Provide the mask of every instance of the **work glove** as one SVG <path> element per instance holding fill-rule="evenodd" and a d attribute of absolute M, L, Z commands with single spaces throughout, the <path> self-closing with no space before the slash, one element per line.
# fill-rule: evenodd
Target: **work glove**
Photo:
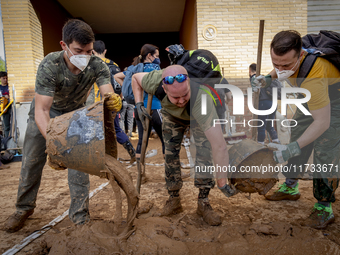
<path fill-rule="evenodd" d="M 137 112 L 140 120 L 142 124 L 144 130 L 146 130 L 146 125 L 145 118 L 148 118 L 150 120 L 152 119 L 150 115 L 148 114 L 143 102 L 138 102 L 136 105 Z"/>
<path fill-rule="evenodd" d="M 122 106 L 122 102 L 121 97 L 117 94 L 113 92 L 109 92 L 111 93 L 105 93 L 104 98 L 105 96 L 105 106 L 108 110 L 116 112 L 119 112 L 121 110 Z"/>
<path fill-rule="evenodd" d="M 268 146 L 269 149 L 274 150 L 273 152 L 273 156 L 274 160 L 278 163 L 283 163 L 287 161 L 291 158 L 295 156 L 297 156 L 301 154 L 301 150 L 298 143 L 296 141 L 287 145 L 283 145 L 274 143 L 269 143 Z"/>
<path fill-rule="evenodd" d="M 223 194 L 227 197 L 230 197 L 237 194 L 238 192 L 235 187 L 234 185 L 230 184 L 231 185 L 226 184 L 222 187 L 218 187 Z"/>
<path fill-rule="evenodd" d="M 271 75 L 265 75 L 267 76 L 260 75 L 256 77 L 254 77 L 251 81 L 251 85 L 254 92 L 254 88 L 260 89 L 261 88 L 266 88 L 271 85 L 272 79 Z"/>

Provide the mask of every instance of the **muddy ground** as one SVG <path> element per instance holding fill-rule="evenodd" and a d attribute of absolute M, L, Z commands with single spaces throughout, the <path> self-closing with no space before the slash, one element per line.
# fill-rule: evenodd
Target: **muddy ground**
<path fill-rule="evenodd" d="M 300 181 L 301 198 L 297 201 L 289 201 L 273 202 L 265 200 L 263 196 L 252 194 L 249 200 L 244 193 L 227 199 L 219 190 L 213 189 L 210 194 L 210 200 L 213 207 L 223 218 L 222 226 L 214 227 L 209 226 L 195 213 L 198 191 L 193 184 L 193 179 L 189 178 L 185 179 L 181 194 L 184 212 L 178 215 L 170 217 L 160 217 L 156 215 L 167 199 L 164 177 L 164 166 L 147 166 L 148 182 L 142 185 L 140 203 L 143 207 L 148 202 L 153 203 L 153 207 L 148 213 L 140 215 L 135 221 L 135 231 L 125 243 L 117 244 L 114 237 L 112 219 L 115 209 L 115 201 L 111 186 L 107 186 L 90 200 L 91 223 L 81 226 L 74 226 L 67 217 L 53 228 L 17 253 L 20 254 L 206 254 L 340 254 L 340 206 L 337 201 L 333 205 L 336 222 L 324 230 L 316 230 L 301 226 L 299 222 L 308 215 L 315 202 L 312 191 L 312 181 Z M 0 230 L 0 253 L 4 252 L 18 243 L 33 232 L 39 229 L 67 210 L 70 202 L 66 171 L 57 171 L 45 166 L 37 201 L 37 207 L 33 215 L 27 220 L 25 225 L 20 231 L 10 234 Z M 0 226 L 9 215 L 15 211 L 15 205 L 21 162 L 13 162 L 10 169 L 0 171 Z M 159 139 L 151 139 L 148 150 L 153 149 L 159 150 L 157 156 L 147 159 L 147 163 L 163 164 Z M 108 181 L 91 175 L 91 191 Z M 119 144 L 119 157 L 128 158 L 126 151 Z M 183 163 L 188 163 L 184 147 L 182 147 L 181 156 Z M 135 166 L 128 169 L 135 181 L 137 171 Z M 134 147 L 138 141 L 133 139 Z M 188 174 L 189 169 L 182 170 Z M 335 195 L 340 195 L 338 190 Z"/>

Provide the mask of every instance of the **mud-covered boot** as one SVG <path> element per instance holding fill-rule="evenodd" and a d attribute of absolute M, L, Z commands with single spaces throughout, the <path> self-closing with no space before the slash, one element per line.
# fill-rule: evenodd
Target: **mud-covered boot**
<path fill-rule="evenodd" d="M 265 198 L 272 201 L 289 200 L 290 200 L 294 201 L 299 199 L 301 195 L 298 188 L 299 184 L 298 182 L 295 186 L 296 187 L 290 187 L 285 184 L 287 183 L 284 183 L 278 187 L 280 188 L 274 192 L 274 193 L 270 195 L 266 195 Z"/>
<path fill-rule="evenodd" d="M 180 197 L 174 197 L 170 196 L 162 210 L 161 215 L 162 216 L 168 216 L 176 214 L 183 212 L 183 209 L 180 201 Z"/>
<path fill-rule="evenodd" d="M 126 142 L 122 144 L 125 149 L 126 149 L 130 156 L 131 157 L 130 164 L 133 164 L 136 160 L 135 150 L 130 142 L 131 141 L 126 141 Z"/>
<path fill-rule="evenodd" d="M 33 214 L 34 210 L 33 208 L 32 210 L 24 211 L 17 211 L 10 216 L 6 221 L 3 228 L 6 232 L 11 233 L 15 232 L 21 229 L 24 225 L 24 223 L 29 216 Z"/>
<path fill-rule="evenodd" d="M 198 215 L 203 217 L 203 220 L 208 224 L 212 226 L 217 226 L 221 224 L 222 222 L 222 220 L 220 216 L 213 210 L 211 206 L 208 198 L 203 198 L 205 199 L 198 199 L 198 203 L 197 212 Z"/>
<path fill-rule="evenodd" d="M 317 229 L 323 229 L 327 227 L 327 226 L 335 221 L 335 219 L 332 208 L 331 203 L 327 206 L 317 203 L 316 202 L 309 217 L 303 221 L 301 225 Z"/>

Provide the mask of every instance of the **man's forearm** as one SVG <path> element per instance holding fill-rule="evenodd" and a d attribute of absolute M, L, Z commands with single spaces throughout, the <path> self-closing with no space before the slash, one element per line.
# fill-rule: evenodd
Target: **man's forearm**
<path fill-rule="evenodd" d="M 317 139 L 319 137 L 329 128 L 329 125 L 326 124 L 318 121 L 314 121 L 306 130 L 297 141 L 299 145 L 300 148 L 302 148 L 306 146 Z"/>
<path fill-rule="evenodd" d="M 227 146 L 222 133 L 220 126 L 215 126 L 217 127 L 212 127 L 208 129 L 208 130 L 204 132 L 211 145 L 214 164 L 216 171 L 216 177 L 219 188 L 225 185 L 227 181 L 227 172 L 219 171 L 217 171 L 217 167 L 218 165 L 220 170 L 221 169 L 229 166 L 229 158 Z"/>
<path fill-rule="evenodd" d="M 226 184 L 227 172 L 219 171 L 217 171 L 217 169 L 228 168 L 229 162 L 229 157 L 227 148 L 225 145 L 225 148 L 217 150 L 212 150 L 213 159 L 216 172 L 216 178 L 218 182 L 220 187 Z"/>
<path fill-rule="evenodd" d="M 300 149 L 306 146 L 315 140 L 319 137 L 330 127 L 331 113 L 330 104 L 328 104 L 328 105 L 320 109 L 310 111 L 314 120 L 297 141 L 299 145 Z"/>
<path fill-rule="evenodd" d="M 40 110 L 42 111 L 36 110 L 35 113 L 35 121 L 37 125 L 38 128 L 45 139 L 46 139 L 46 132 L 48 124 L 50 120 L 49 111 Z"/>

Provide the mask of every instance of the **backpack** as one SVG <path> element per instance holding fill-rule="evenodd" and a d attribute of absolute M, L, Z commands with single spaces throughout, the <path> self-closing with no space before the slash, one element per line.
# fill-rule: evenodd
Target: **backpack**
<path fill-rule="evenodd" d="M 221 76 L 219 63 L 217 59 L 213 53 L 207 50 L 200 49 L 188 51 L 184 50 L 183 54 L 176 56 L 175 64 L 183 66 L 187 71 L 190 79 L 191 95 L 190 101 L 187 106 L 187 110 L 190 115 L 191 110 L 194 105 L 193 101 L 196 101 L 197 95 L 198 94 L 200 85 L 208 85 L 213 89 L 215 84 L 228 84 L 227 80 Z M 161 102 L 166 95 L 160 83 L 155 95 Z M 217 99 L 215 94 L 217 94 L 215 90 L 213 94 L 216 99 Z M 217 107 L 224 107 L 218 104 Z"/>
<path fill-rule="evenodd" d="M 124 98 L 128 104 L 132 104 L 135 105 L 134 94 L 133 95 L 131 80 L 132 82 L 132 75 L 136 73 L 143 72 L 144 68 L 144 64 L 143 63 L 139 63 L 139 64 L 135 66 L 133 65 L 129 66 L 126 71 L 125 74 L 125 76 L 122 88 L 122 93 Z"/>
<path fill-rule="evenodd" d="M 187 71 L 190 79 L 199 78 L 201 82 L 206 83 L 214 87 L 215 81 L 222 77 L 220 70 L 219 62 L 218 61 L 214 54 L 207 50 L 201 49 L 196 50 L 185 51 L 183 55 L 178 59 L 176 64 L 183 66 Z"/>
<path fill-rule="evenodd" d="M 308 53 L 307 55 L 301 64 L 299 72 L 297 78 L 297 83 L 299 88 L 306 77 L 307 77 L 313 66 L 318 56 L 324 58 L 330 62 L 340 71 L 340 34 L 336 32 L 324 30 L 320 30 L 319 34 L 308 34 L 302 37 L 302 48 Z M 333 84 L 332 89 L 329 89 L 330 95 L 337 91 L 340 87 L 340 86 L 334 85 Z"/>
<path fill-rule="evenodd" d="M 112 62 L 110 63 L 106 63 L 109 68 L 111 76 L 111 83 L 113 87 L 115 93 L 119 95 L 121 94 L 122 90 L 122 88 L 120 84 L 114 79 L 114 75 L 117 73 L 121 72 L 120 67 L 119 69 L 118 65 L 112 64 Z"/>

